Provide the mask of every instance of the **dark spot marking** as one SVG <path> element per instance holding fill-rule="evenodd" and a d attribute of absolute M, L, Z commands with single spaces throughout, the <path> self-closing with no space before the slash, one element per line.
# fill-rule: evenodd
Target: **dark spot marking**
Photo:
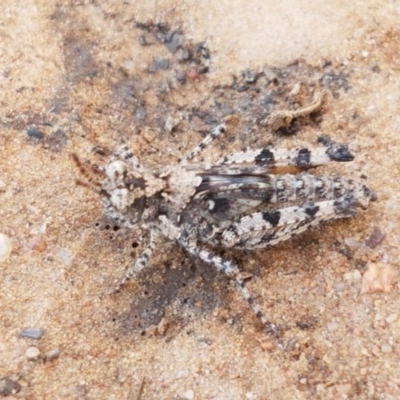
<path fill-rule="evenodd" d="M 109 198 L 111 197 L 109 193 L 103 189 L 101 189 L 100 192 L 100 196 L 103 197 L 110 199 Z"/>
<path fill-rule="evenodd" d="M 275 160 L 274 159 L 274 155 L 272 151 L 267 148 L 265 148 L 255 157 L 255 161 L 256 165 L 262 165 L 269 164 L 273 164 Z"/>
<path fill-rule="evenodd" d="M 309 149 L 305 148 L 301 149 L 300 149 L 297 156 L 295 160 L 296 165 L 299 166 L 306 166 L 310 165 L 311 153 L 311 152 Z"/>
<path fill-rule="evenodd" d="M 262 214 L 262 218 L 266 221 L 270 223 L 273 227 L 277 226 L 280 220 L 281 214 L 281 212 L 279 211 L 273 211 L 269 212 L 263 212 Z"/>
<path fill-rule="evenodd" d="M 220 198 L 216 199 L 211 199 L 210 201 L 214 203 L 213 206 L 213 208 L 209 211 L 212 213 L 223 213 L 229 210 L 230 208 L 230 204 L 228 199 L 226 198 Z"/>
<path fill-rule="evenodd" d="M 364 196 L 368 198 L 370 198 L 371 201 L 377 201 L 378 199 L 377 194 L 369 188 L 367 186 L 363 185 L 362 187 Z"/>
<path fill-rule="evenodd" d="M 312 204 L 310 205 L 305 205 L 303 208 L 305 213 L 310 217 L 315 217 L 316 213 L 319 211 L 320 207 L 316 205 Z"/>
<path fill-rule="evenodd" d="M 334 143 L 331 138 L 327 135 L 325 134 L 319 135 L 317 141 L 327 147 L 331 146 Z"/>

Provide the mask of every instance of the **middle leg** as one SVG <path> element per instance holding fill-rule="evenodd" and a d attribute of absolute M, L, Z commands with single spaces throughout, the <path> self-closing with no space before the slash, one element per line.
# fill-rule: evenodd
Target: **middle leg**
<path fill-rule="evenodd" d="M 261 308 L 256 302 L 246 286 L 246 282 L 242 277 L 241 273 L 237 265 L 230 261 L 218 256 L 207 250 L 199 248 L 197 245 L 196 240 L 187 238 L 178 240 L 189 253 L 207 263 L 212 265 L 230 277 L 234 278 L 239 288 L 242 295 L 257 316 L 263 324 L 268 332 L 278 336 L 280 331 L 278 326 L 269 321 L 263 312 Z"/>

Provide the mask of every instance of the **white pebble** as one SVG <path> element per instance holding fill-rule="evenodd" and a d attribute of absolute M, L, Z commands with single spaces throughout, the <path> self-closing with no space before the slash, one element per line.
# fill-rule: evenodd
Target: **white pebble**
<path fill-rule="evenodd" d="M 347 384 L 342 384 L 336 385 L 336 389 L 339 394 L 346 395 L 346 399 L 348 394 L 350 393 L 352 389 L 352 385 L 349 383 Z"/>
<path fill-rule="evenodd" d="M 353 273 L 353 279 L 356 281 L 360 281 L 362 277 L 361 272 L 357 269 L 355 269 Z"/>
<path fill-rule="evenodd" d="M 11 240 L 9 237 L 2 233 L 0 233 L 0 262 L 2 262 L 6 260 L 11 252 L 12 248 L 12 245 Z"/>
<path fill-rule="evenodd" d="M 187 392 L 186 390 L 185 396 L 184 398 L 188 400 L 190 400 L 194 399 L 194 391 L 192 390 L 188 390 Z"/>
<path fill-rule="evenodd" d="M 338 328 L 339 324 L 336 322 L 332 322 L 328 323 L 327 327 L 328 331 L 332 331 L 330 332 L 334 331 Z"/>
<path fill-rule="evenodd" d="M 60 351 L 59 349 L 53 349 L 55 350 L 51 350 L 44 354 L 44 358 L 46 361 L 50 361 L 55 359 L 59 357 L 61 352 Z"/>
<path fill-rule="evenodd" d="M 391 353 L 392 351 L 392 346 L 390 344 L 386 343 L 383 343 L 381 347 L 381 351 L 384 353 Z"/>
<path fill-rule="evenodd" d="M 69 266 L 72 264 L 71 257 L 69 255 L 68 251 L 66 249 L 62 248 L 59 253 L 59 256 L 60 258 L 64 263 L 65 264 Z"/>
<path fill-rule="evenodd" d="M 389 315 L 386 319 L 386 321 L 390 324 L 394 322 L 398 319 L 398 314 L 394 314 L 396 313 Z"/>
<path fill-rule="evenodd" d="M 25 355 L 25 357 L 29 360 L 33 360 L 37 358 L 39 356 L 40 352 L 38 348 L 36 347 L 30 347 L 26 350 Z"/>
<path fill-rule="evenodd" d="M 178 370 L 177 372 L 177 376 L 178 380 L 180 378 L 186 377 L 187 375 L 187 371 L 185 370 Z"/>
<path fill-rule="evenodd" d="M 354 237 L 344 238 L 344 242 L 347 247 L 349 247 L 350 250 L 354 251 L 358 249 L 360 245 L 360 241 L 356 238 Z"/>
<path fill-rule="evenodd" d="M 354 270 L 349 271 L 344 274 L 343 279 L 346 281 L 360 281 L 362 276 L 359 270 L 356 269 Z"/>

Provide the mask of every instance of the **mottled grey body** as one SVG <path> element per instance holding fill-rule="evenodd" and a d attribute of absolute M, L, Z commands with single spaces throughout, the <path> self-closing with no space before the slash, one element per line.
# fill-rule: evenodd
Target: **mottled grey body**
<path fill-rule="evenodd" d="M 319 138 L 322 146 L 312 149 L 303 148 L 290 150 L 266 148 L 241 152 L 224 157 L 212 165 L 190 163 L 196 156 L 225 131 L 227 127 L 223 124 L 216 127 L 180 164 L 158 171 L 152 171 L 143 167 L 127 146 L 122 146 L 115 152 L 105 170 L 105 179 L 98 183 L 88 179 L 100 193 L 106 213 L 117 223 L 131 228 L 140 226 L 150 231 L 150 241 L 148 246 L 125 275 L 121 285 L 146 267 L 159 238 L 163 236 L 179 243 L 192 255 L 214 266 L 235 278 L 245 298 L 269 331 L 277 333 L 279 329 L 266 318 L 246 288 L 238 267 L 233 263 L 214 254 L 209 247 L 219 248 L 256 249 L 267 248 L 290 238 L 324 221 L 354 216 L 360 208 L 367 208 L 371 200 L 375 200 L 375 194 L 363 183 L 338 177 L 316 176 L 303 171 L 334 161 L 341 162 L 351 161 L 353 157 L 346 146 L 332 142 L 326 137 Z M 82 172 L 88 177 L 87 172 L 75 155 L 75 160 Z"/>

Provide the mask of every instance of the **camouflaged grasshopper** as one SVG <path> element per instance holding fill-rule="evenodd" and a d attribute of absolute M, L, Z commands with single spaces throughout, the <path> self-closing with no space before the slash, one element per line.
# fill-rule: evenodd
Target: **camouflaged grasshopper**
<path fill-rule="evenodd" d="M 158 171 L 144 168 L 126 145 L 120 147 L 112 156 L 108 164 L 102 171 L 102 178 L 92 176 L 89 169 L 73 154 L 73 159 L 87 181 L 81 185 L 92 187 L 100 195 L 106 214 L 118 224 L 131 228 L 139 226 L 149 231 L 150 239 L 146 248 L 127 271 L 117 290 L 130 279 L 146 267 L 161 237 L 178 242 L 190 254 L 222 271 L 235 279 L 243 296 L 270 333 L 279 334 L 279 328 L 267 319 L 247 289 L 238 266 L 231 261 L 214 254 L 211 248 L 264 249 L 291 238 L 325 221 L 341 218 L 353 217 L 359 209 L 366 209 L 371 201 L 376 200 L 376 195 L 364 183 L 338 177 L 324 176 L 315 176 L 304 171 L 332 162 L 348 162 L 354 159 L 346 145 L 335 143 L 325 136 L 319 138 L 320 146 L 315 148 L 282 149 L 264 148 L 239 152 L 223 157 L 214 164 L 190 163 L 217 138 L 226 131 L 226 124 L 220 124 L 176 166 L 164 167 Z"/>

